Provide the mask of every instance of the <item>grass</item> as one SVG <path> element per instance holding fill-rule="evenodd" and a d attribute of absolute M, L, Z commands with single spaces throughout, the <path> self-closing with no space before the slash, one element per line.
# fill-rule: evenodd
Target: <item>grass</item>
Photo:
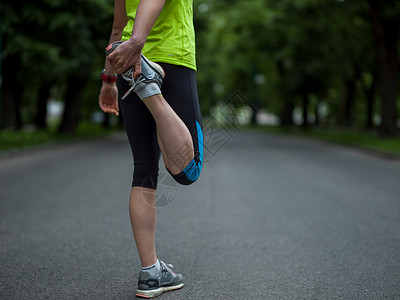
<path fill-rule="evenodd" d="M 321 127 L 305 129 L 298 127 L 283 128 L 279 127 L 257 126 L 253 126 L 249 127 L 245 127 L 248 129 L 265 132 L 277 134 L 293 135 L 319 139 L 351 146 L 354 146 L 371 150 L 378 151 L 390 154 L 400 154 L 400 137 L 393 139 L 382 138 L 378 137 L 377 131 L 373 130 L 365 131 L 367 130 L 355 130 L 335 128 L 325 128 Z"/>
<path fill-rule="evenodd" d="M 117 131 L 119 129 L 107 129 L 98 124 L 88 123 L 80 123 L 75 133 L 63 134 L 57 133 L 55 127 L 48 130 L 38 130 L 28 129 L 17 131 L 4 129 L 0 131 L 0 151 L 25 148 L 39 145 L 80 140 L 106 136 Z"/>
<path fill-rule="evenodd" d="M 287 128 L 263 126 L 248 126 L 243 129 L 277 134 L 301 136 L 306 137 L 319 139 L 342 144 L 359 147 L 390 154 L 400 155 L 400 137 L 393 139 L 385 139 L 379 138 L 376 131 L 370 131 L 354 130 L 335 128 L 327 128 L 319 127 L 306 130 L 300 127 L 293 127 Z M 103 137 L 116 132 L 121 129 L 106 129 L 99 124 L 87 123 L 80 123 L 75 134 L 60 134 L 56 132 L 55 126 L 47 131 L 43 130 L 24 130 L 18 131 L 4 130 L 0 131 L 0 151 L 30 147 L 38 145 L 87 139 L 99 137 Z"/>

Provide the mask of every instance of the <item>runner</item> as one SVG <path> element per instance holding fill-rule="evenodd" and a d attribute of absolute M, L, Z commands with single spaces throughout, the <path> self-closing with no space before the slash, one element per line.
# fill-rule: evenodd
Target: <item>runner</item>
<path fill-rule="evenodd" d="M 132 227 L 142 266 L 136 296 L 155 297 L 166 291 L 177 289 L 183 286 L 183 275 L 174 273 L 170 265 L 158 260 L 155 249 L 156 207 L 155 201 L 160 153 L 162 154 L 166 168 L 175 180 L 181 184 L 187 185 L 196 181 L 200 174 L 203 162 L 203 134 L 196 82 L 195 39 L 193 23 L 193 0 L 166 1 L 162 0 L 115 0 L 114 19 L 109 45 L 106 49 L 107 57 L 104 70 L 101 75 L 103 81 L 99 97 L 99 105 L 104 112 L 118 115 L 120 106 L 128 138 L 131 146 L 134 162 L 134 170 L 129 209 Z"/>

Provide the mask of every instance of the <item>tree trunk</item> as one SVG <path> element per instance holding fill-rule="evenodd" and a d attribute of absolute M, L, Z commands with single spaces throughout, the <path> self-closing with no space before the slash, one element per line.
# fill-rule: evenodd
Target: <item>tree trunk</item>
<path fill-rule="evenodd" d="M 287 97 L 286 88 L 286 73 L 284 68 L 283 61 L 278 61 L 277 65 L 281 80 L 280 89 L 280 94 L 282 99 L 283 107 L 279 115 L 280 117 L 280 125 L 283 126 L 291 126 L 293 125 L 293 121 L 292 114 L 295 107 L 295 106 L 294 102 Z"/>
<path fill-rule="evenodd" d="M 17 75 L 20 68 L 20 63 L 18 57 L 8 57 L 2 61 L 2 66 L 3 74 L 7 71 L 6 75 L 1 78 L 3 79 L 2 86 L 2 97 L 1 118 L 2 124 L 0 124 L 2 128 L 8 128 L 18 130 L 22 128 L 22 122 L 20 109 L 20 105 L 23 93 L 23 85 L 18 84 L 18 79 Z"/>
<path fill-rule="evenodd" d="M 104 128 L 108 128 L 112 127 L 110 125 L 110 121 L 109 114 L 107 113 L 102 113 L 104 114 L 104 118 L 102 124 L 102 125 Z"/>
<path fill-rule="evenodd" d="M 252 106 L 251 109 L 252 110 L 251 123 L 253 125 L 257 125 L 257 119 L 258 109 L 254 106 Z"/>
<path fill-rule="evenodd" d="M 354 73 L 352 78 L 346 82 L 346 95 L 344 109 L 344 123 L 346 127 L 352 127 L 353 123 L 352 114 L 356 85 L 356 83 L 360 75 L 360 68 L 356 65 L 354 68 Z"/>
<path fill-rule="evenodd" d="M 314 124 L 317 126 L 320 125 L 319 109 L 320 99 L 318 96 L 314 109 L 315 115 L 315 120 Z"/>
<path fill-rule="evenodd" d="M 397 100 L 397 83 L 398 71 L 397 67 L 398 61 L 398 41 L 399 27 L 400 23 L 398 13 L 396 13 L 396 1 L 391 1 L 369 0 L 370 12 L 375 42 L 378 71 L 379 88 L 381 101 L 381 112 L 382 122 L 379 128 L 379 133 L 381 137 L 389 137 L 393 138 L 397 136 L 398 132 L 396 121 L 398 114 L 396 102 Z"/>
<path fill-rule="evenodd" d="M 285 97 L 283 100 L 284 106 L 280 114 L 280 117 L 281 125 L 286 127 L 294 125 L 293 124 L 293 120 L 292 116 L 295 106 L 293 101 L 291 101 Z"/>
<path fill-rule="evenodd" d="M 35 119 L 35 123 L 38 128 L 44 129 L 48 126 L 46 126 L 47 106 L 48 100 L 50 96 L 50 91 L 53 84 L 53 82 L 51 81 L 45 81 L 41 86 L 39 90 L 38 95 L 37 109 Z"/>
<path fill-rule="evenodd" d="M 364 90 L 367 102 L 367 109 L 366 114 L 367 112 L 366 121 L 366 127 L 370 129 L 374 127 L 373 122 L 374 99 L 375 95 L 376 85 L 376 72 L 372 72 L 372 81 L 369 87 L 364 86 Z"/>
<path fill-rule="evenodd" d="M 61 124 L 59 128 L 59 132 L 64 133 L 71 133 L 75 132 L 78 124 L 79 118 L 79 108 L 83 92 L 87 82 L 87 77 L 80 77 L 73 75 L 68 78 L 68 84 L 64 102 L 65 104 L 64 111 Z"/>
<path fill-rule="evenodd" d="M 302 111 L 303 117 L 303 122 L 302 127 L 306 129 L 309 127 L 309 124 L 307 116 L 308 114 L 308 101 L 309 103 L 308 94 L 306 93 L 304 93 L 302 98 L 303 102 L 303 113 Z"/>

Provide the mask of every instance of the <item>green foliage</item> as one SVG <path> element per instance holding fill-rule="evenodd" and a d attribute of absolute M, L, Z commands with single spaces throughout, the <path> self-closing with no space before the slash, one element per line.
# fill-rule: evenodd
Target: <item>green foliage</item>
<path fill-rule="evenodd" d="M 22 62 L 22 66 L 26 71 L 50 77 L 63 75 L 67 72 L 77 72 L 84 65 L 90 65 L 95 55 L 103 54 L 103 46 L 111 28 L 110 23 L 112 12 L 112 0 L 97 0 L 83 1 L 77 0 L 67 1 L 43 0 L 34 2 L 16 1 L 4 4 L 2 8 L 2 31 L 4 48 L 3 53 L 3 60 L 14 54 L 19 55 Z"/>
<path fill-rule="evenodd" d="M 113 0 L 73 0 L 69 1 L 49 0 L 34 1 L 12 1 L 2 4 L 1 14 L 2 24 L 1 28 L 2 40 L 2 62 L 12 61 L 3 65 L 12 66 L 18 66 L 18 75 L 15 79 L 16 85 L 30 93 L 29 97 L 24 96 L 21 103 L 25 106 L 34 107 L 37 100 L 35 93 L 45 81 L 50 81 L 60 88 L 65 82 L 67 77 L 71 75 L 83 76 L 91 78 L 93 73 L 100 74 L 101 67 L 97 63 L 104 58 L 104 49 L 107 44 L 112 22 Z M 3 74 L 10 74 L 11 70 L 3 69 Z M 24 122 L 30 122 L 31 118 L 27 118 Z M 35 112 L 34 108 L 29 110 Z"/>
<path fill-rule="evenodd" d="M 373 107 L 372 115 L 379 115 L 378 94 L 374 85 L 376 81 L 376 63 L 375 48 L 370 19 L 370 3 L 378 3 L 378 0 L 361 0 L 357 1 L 341 0 L 250 0 L 246 1 L 230 0 L 194 0 L 195 23 L 197 44 L 198 87 L 202 111 L 206 116 L 212 106 L 227 100 L 235 91 L 240 91 L 256 107 L 265 109 L 280 116 L 283 121 L 295 111 L 304 108 L 304 113 L 315 115 L 321 105 L 326 107 L 327 114 L 317 116 L 321 125 L 340 125 L 363 127 L 371 116 L 367 114 L 368 106 Z M 52 82 L 62 99 L 68 77 L 89 78 L 87 87 L 83 94 L 83 105 L 79 111 L 86 120 L 97 107 L 97 98 L 99 86 L 98 76 L 104 60 L 104 49 L 110 33 L 113 7 L 113 0 L 39 0 L 34 2 L 22 0 L 2 2 L 1 9 L 2 58 L 4 67 L 3 74 L 10 76 L 18 71 L 15 78 L 15 87 L 22 90 L 21 109 L 24 123 L 32 122 L 36 107 L 38 90 L 46 82 Z M 382 18 L 389 24 L 395 24 L 400 16 L 400 9 L 395 0 L 388 0 L 379 6 Z M 372 102 L 367 102 L 367 95 L 372 95 Z"/>
<path fill-rule="evenodd" d="M 53 143 L 68 142 L 80 140 L 85 140 L 95 138 L 104 137 L 114 133 L 118 132 L 119 128 L 111 129 L 106 129 L 102 126 L 98 124 L 94 124 L 85 122 L 81 122 L 78 127 L 76 133 L 70 134 L 58 134 L 55 128 L 51 128 L 48 130 L 31 130 L 27 129 L 16 132 L 13 130 L 4 130 L 0 131 L 0 151 L 25 148 L 35 146 L 49 144 Z"/>
<path fill-rule="evenodd" d="M 253 130 L 276 134 L 294 135 L 317 139 L 341 144 L 349 146 L 354 146 L 363 149 L 374 151 L 382 154 L 393 155 L 399 158 L 400 152 L 400 138 L 392 139 L 383 139 L 378 137 L 375 131 L 352 130 L 340 128 L 328 128 L 320 127 L 307 130 L 297 127 L 281 128 L 283 127 L 262 127 L 259 126 L 255 127 L 249 127 L 244 130 Z"/>
<path fill-rule="evenodd" d="M 327 124 L 343 124 L 349 126 L 364 127 L 367 119 L 366 91 L 370 88 L 373 95 L 377 94 L 372 85 L 372 79 L 376 71 L 375 49 L 367 1 L 309 0 L 279 0 L 219 1 L 199 0 L 195 2 L 195 23 L 197 30 L 198 54 L 198 85 L 203 111 L 206 115 L 211 106 L 226 100 L 237 89 L 248 98 L 256 107 L 263 108 L 280 115 L 297 107 L 306 106 L 304 110 L 314 115 L 321 103 L 327 107 L 328 114 L 318 118 L 319 122 Z M 266 82 L 256 83 L 255 77 L 263 74 Z M 380 114 L 374 104 L 374 114 Z"/>

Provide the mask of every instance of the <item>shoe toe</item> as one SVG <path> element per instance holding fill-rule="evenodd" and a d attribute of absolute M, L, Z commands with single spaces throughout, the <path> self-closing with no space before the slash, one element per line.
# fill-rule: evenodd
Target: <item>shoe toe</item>
<path fill-rule="evenodd" d="M 176 274 L 175 283 L 179 283 L 183 282 L 183 276 L 180 274 Z"/>

